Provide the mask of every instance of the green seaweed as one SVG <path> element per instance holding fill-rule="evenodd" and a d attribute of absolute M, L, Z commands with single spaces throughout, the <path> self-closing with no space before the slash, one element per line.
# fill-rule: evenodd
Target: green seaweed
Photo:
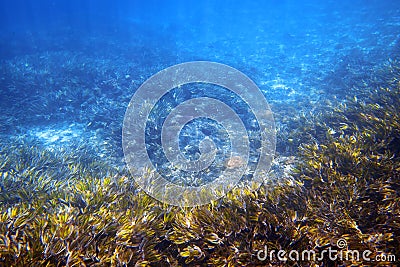
<path fill-rule="evenodd" d="M 396 61 L 391 61 L 360 88 L 352 88 L 353 95 L 346 102 L 338 103 L 328 112 L 317 114 L 304 123 L 305 130 L 290 134 L 293 139 L 301 138 L 298 162 L 290 177 L 257 188 L 253 185 L 244 185 L 229 192 L 227 196 L 204 206 L 192 208 L 183 208 L 167 206 L 154 200 L 138 188 L 128 173 L 118 171 L 101 162 L 84 160 L 66 151 L 52 152 L 29 144 L 1 140 L 0 171 L 0 265 L 9 266 L 252 266 L 296 266 L 320 266 L 321 262 L 311 260 L 299 263 L 274 260 L 263 262 L 257 259 L 257 252 L 267 245 L 269 249 L 297 250 L 312 249 L 318 251 L 328 247 L 335 248 L 337 239 L 345 239 L 350 249 L 371 250 L 373 256 L 382 253 L 400 256 L 400 150 L 400 64 Z M 322 263 L 326 266 L 348 265 L 364 266 L 370 263 L 350 259 L 333 263 L 326 259 Z M 380 262 L 385 266 L 397 263 Z"/>

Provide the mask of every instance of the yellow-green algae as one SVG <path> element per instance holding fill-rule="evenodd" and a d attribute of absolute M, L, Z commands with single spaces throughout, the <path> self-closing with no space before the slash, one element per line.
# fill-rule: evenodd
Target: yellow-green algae
<path fill-rule="evenodd" d="M 138 190 L 131 177 L 100 163 L 84 161 L 80 158 L 60 152 L 56 153 L 20 144 L 1 144 L 0 163 L 0 265 L 9 266 L 251 266 L 295 266 L 296 262 L 262 262 L 257 259 L 257 251 L 267 245 L 269 249 L 297 250 L 312 249 L 318 251 L 330 246 L 335 249 L 338 238 L 345 238 L 350 249 L 372 250 L 371 258 L 380 253 L 397 255 L 397 262 L 380 262 L 382 266 L 396 265 L 400 256 L 400 114 L 400 64 L 390 60 L 387 66 L 364 84 L 365 88 L 356 89 L 360 96 L 353 96 L 330 112 L 312 118 L 305 127 L 318 129 L 313 136 L 303 132 L 304 144 L 300 147 L 299 162 L 290 179 L 286 178 L 273 185 L 266 185 L 256 189 L 249 185 L 233 190 L 225 197 L 208 205 L 194 208 L 183 208 L 165 206 Z M 370 266 L 371 263 L 353 260 L 330 262 L 326 258 L 324 262 L 308 261 L 296 263 L 301 266 Z M 298 138 L 302 133 L 296 133 L 293 137 Z"/>

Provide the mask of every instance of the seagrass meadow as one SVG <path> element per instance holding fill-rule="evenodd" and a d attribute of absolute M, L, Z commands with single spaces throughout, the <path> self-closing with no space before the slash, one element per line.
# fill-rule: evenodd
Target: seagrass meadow
<path fill-rule="evenodd" d="M 296 118 L 298 127 L 293 127 L 284 135 L 278 130 L 278 146 L 285 146 L 297 156 L 289 175 L 258 188 L 248 185 L 236 188 L 222 198 L 207 205 L 191 208 L 182 208 L 164 205 L 151 198 L 138 188 L 128 172 L 114 167 L 103 158 L 88 159 L 86 148 L 82 147 L 73 150 L 49 149 L 29 140 L 15 137 L 1 137 L 0 157 L 0 266 L 379 266 L 397 266 L 400 255 L 400 62 L 390 59 L 386 64 L 366 78 L 349 88 L 346 101 L 331 101 L 321 113 Z M 371 250 L 370 259 L 380 255 L 396 255 L 396 261 L 368 262 L 351 257 L 334 261 L 327 259 L 282 262 L 275 258 L 262 261 L 256 255 L 267 246 L 269 250 L 310 250 L 321 251 L 327 248 L 338 249 L 336 241 L 344 238 L 349 250 Z M 278 122 L 282 115 L 277 111 L 275 115 Z"/>

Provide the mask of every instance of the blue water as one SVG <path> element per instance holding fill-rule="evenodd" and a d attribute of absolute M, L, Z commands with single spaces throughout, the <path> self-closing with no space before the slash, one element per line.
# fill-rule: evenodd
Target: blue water
<path fill-rule="evenodd" d="M 289 156 L 295 152 L 298 144 L 290 145 L 286 142 L 288 133 L 299 126 L 297 117 L 324 112 L 332 101 L 345 101 L 346 97 L 353 97 L 352 90 L 389 59 L 397 59 L 400 53 L 400 2 L 391 0 L 367 1 L 124 1 L 7 1 L 0 1 L 0 104 L 2 111 L 0 118 L 0 129 L 2 136 L 16 136 L 34 139 L 46 146 L 52 147 L 83 143 L 91 145 L 101 157 L 119 161 L 122 157 L 121 142 L 121 130 L 124 113 L 130 99 L 139 86 L 148 78 L 157 72 L 174 64 L 196 60 L 214 61 L 232 66 L 249 76 L 260 88 L 270 104 L 275 117 L 278 134 L 277 153 Z"/>

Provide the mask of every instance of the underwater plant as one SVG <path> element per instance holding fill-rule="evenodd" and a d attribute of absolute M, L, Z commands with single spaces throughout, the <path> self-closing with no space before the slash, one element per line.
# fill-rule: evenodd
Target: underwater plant
<path fill-rule="evenodd" d="M 224 197 L 207 205 L 191 208 L 183 208 L 167 206 L 151 198 L 137 187 L 128 172 L 118 170 L 97 159 L 92 161 L 66 151 L 50 151 L 38 146 L 16 140 L 1 138 L 0 167 L 0 265 L 5 266 L 267 266 L 336 266 L 340 265 L 365 266 L 371 264 L 352 257 L 333 262 L 329 259 L 296 262 L 274 259 L 263 262 L 256 255 L 267 246 L 269 250 L 323 250 L 329 247 L 337 249 L 336 241 L 343 238 L 347 243 L 347 249 L 371 250 L 371 258 L 382 253 L 400 256 L 400 114 L 400 63 L 392 60 L 359 88 L 352 88 L 353 95 L 327 112 L 315 116 L 303 125 L 314 130 L 294 132 L 292 138 L 303 136 L 296 165 L 290 176 L 258 188 L 249 184 L 234 189 Z M 383 266 L 398 264 L 399 258 L 396 262 L 379 262 Z"/>

